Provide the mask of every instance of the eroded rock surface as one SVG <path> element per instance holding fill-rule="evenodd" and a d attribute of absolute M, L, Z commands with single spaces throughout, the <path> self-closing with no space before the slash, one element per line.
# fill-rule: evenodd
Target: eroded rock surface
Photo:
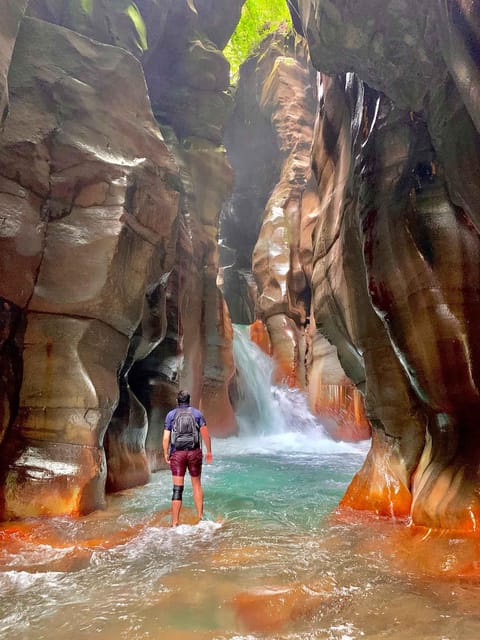
<path fill-rule="evenodd" d="M 151 411 L 155 416 L 157 436 L 150 435 L 151 442 L 159 440 L 159 431 L 168 408 L 175 405 L 175 391 L 183 387 L 190 391 L 192 403 L 201 408 L 206 417 L 209 428 L 214 435 L 225 436 L 236 433 L 237 428 L 229 391 L 234 382 L 235 369 L 232 352 L 232 331 L 230 317 L 216 282 L 218 267 L 217 231 L 219 214 L 231 182 L 231 173 L 224 150 L 206 139 L 189 139 L 187 148 L 169 138 L 181 171 L 184 194 L 176 250 L 176 262 L 167 284 L 167 338 L 137 370 L 141 378 L 147 376 L 152 386 Z"/>
<path fill-rule="evenodd" d="M 222 145 L 224 126 L 232 101 L 229 91 L 229 65 L 219 50 L 231 35 L 243 4 L 243 0 L 231 0 L 227 3 L 201 2 L 193 11 L 191 3 L 179 2 L 172 5 L 163 37 L 156 40 L 142 58 L 154 112 L 180 169 L 182 200 L 176 247 L 176 262 L 169 279 L 167 291 L 168 341 L 160 346 L 148 361 L 137 368 L 141 379 L 148 370 L 153 394 L 150 410 L 156 417 L 155 433 L 149 434 L 149 443 L 158 442 L 165 412 L 174 404 L 175 389 L 189 388 L 193 404 L 200 406 L 214 435 L 225 436 L 235 433 L 237 428 L 229 390 L 233 383 L 235 369 L 231 352 L 232 334 L 230 318 L 217 285 L 218 265 L 218 229 L 220 212 L 231 187 L 231 169 Z M 156 457 L 151 448 L 149 455 Z"/>
<path fill-rule="evenodd" d="M 357 440 L 369 436 L 370 428 L 364 415 L 361 395 L 342 368 L 335 349 L 318 331 L 311 313 L 311 291 L 314 262 L 314 234 L 322 232 L 317 223 L 322 214 L 322 205 L 311 170 L 311 154 L 316 105 L 316 74 L 309 64 L 304 45 L 282 32 L 266 37 L 258 55 L 251 57 L 241 68 L 235 111 L 226 132 L 227 147 L 235 173 L 233 197 L 221 223 L 225 243 L 235 251 L 235 257 L 226 273 L 224 288 L 228 303 L 238 309 L 232 284 L 239 282 L 250 260 L 258 288 L 252 336 L 255 341 L 272 354 L 275 361 L 274 382 L 304 388 L 308 393 L 311 406 L 334 437 Z M 354 381 L 361 386 L 364 377 L 362 370 Z M 239 313 L 237 321 L 249 322 L 248 318 Z M 266 342 L 262 325 L 269 332 Z"/>
<path fill-rule="evenodd" d="M 478 232 L 479 145 L 478 128 L 478 50 L 480 17 L 475 4 L 460 2 L 435 2 L 421 7 L 415 2 L 361 3 L 316 1 L 294 2 L 302 18 L 295 23 L 307 36 L 313 63 L 323 73 L 323 98 L 319 106 L 319 124 L 313 150 L 313 166 L 322 208 L 315 237 L 312 284 L 315 319 L 321 331 L 335 344 L 346 373 L 358 383 L 364 375 L 367 413 L 375 429 L 372 449 L 365 464 L 348 489 L 343 504 L 388 514 L 411 515 L 415 524 L 448 529 L 476 530 L 480 514 L 478 464 L 479 439 L 475 427 L 479 406 L 478 380 L 479 344 L 474 317 L 478 317 L 480 248 Z"/>
<path fill-rule="evenodd" d="M 3 0 L 0 4 L 0 8 L 2 19 L 0 26 L 0 130 L 7 115 L 9 102 L 8 95 L 8 72 L 18 30 L 26 7 L 28 3 L 27 0 Z"/>
<path fill-rule="evenodd" d="M 0 200 L 1 216 L 0 351 L 1 481 L 0 517 L 11 518 L 42 514 L 83 513 L 103 505 L 105 488 L 113 491 L 145 482 L 158 463 L 163 417 L 173 403 L 178 386 L 190 388 L 194 402 L 202 406 L 213 432 L 232 433 L 236 428 L 229 392 L 234 381 L 230 320 L 216 283 L 218 264 L 216 243 L 219 211 L 230 187 L 231 173 L 224 151 L 218 146 L 227 110 L 228 65 L 213 42 L 224 45 L 243 3 L 239 1 L 195 11 L 190 2 L 138 2 L 126 11 L 99 0 L 91 6 L 31 0 L 28 18 L 23 19 L 11 64 L 8 58 L 24 5 L 16 2 L 11 23 L 2 23 L 2 70 L 9 68 L 10 110 L 0 142 Z M 173 374 L 158 385 L 144 385 L 139 364 L 160 345 L 168 346 L 172 328 L 177 332 L 174 353 L 161 349 L 161 362 L 149 375 L 168 370 Z M 196 103 L 196 95 L 218 104 L 217 115 L 209 119 L 210 108 L 176 121 L 182 103 L 176 88 L 183 84 L 189 87 L 189 99 Z M 167 142 L 154 118 L 143 69 L 150 83 L 149 90 Z M 148 28 L 148 43 L 138 21 L 131 11 L 139 11 Z M 3 81 L 1 97 L 6 105 L 6 85 Z M 216 20 L 210 20 L 209 12 L 217 9 Z"/>
<path fill-rule="evenodd" d="M 180 197 L 174 186 L 177 169 L 153 121 L 139 62 L 122 50 L 98 44 L 68 30 L 28 17 L 22 23 L 10 71 L 11 108 L 0 146 L 0 167 L 4 185 L 2 197 L 9 222 L 2 235 L 2 296 L 23 310 L 26 326 L 23 344 L 23 376 L 18 411 L 8 429 L 4 450 L 6 464 L 3 495 L 3 517 L 85 511 L 102 504 L 106 469 L 102 445 L 105 432 L 118 399 L 117 374 L 127 354 L 129 340 L 140 321 L 148 276 L 172 230 Z M 122 85 L 127 75 L 131 89 L 126 96 Z"/>

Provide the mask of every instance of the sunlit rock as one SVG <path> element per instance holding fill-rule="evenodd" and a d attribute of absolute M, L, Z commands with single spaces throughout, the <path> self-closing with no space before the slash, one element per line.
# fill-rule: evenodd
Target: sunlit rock
<path fill-rule="evenodd" d="M 28 7 L 28 15 L 65 27 L 103 43 L 124 48 L 140 58 L 148 46 L 150 41 L 162 36 L 173 0 L 163 0 L 159 3 L 152 0 L 137 0 L 137 2 L 112 3 L 107 0 L 97 0 L 90 2 L 65 2 L 65 0 L 30 0 Z M 155 30 L 147 29 L 147 25 L 155 23 Z"/>
<path fill-rule="evenodd" d="M 298 55 L 293 52 L 292 44 L 282 34 L 268 37 L 262 44 L 263 55 L 251 59 L 242 67 L 235 114 L 227 132 L 227 145 L 236 174 L 232 206 L 237 221 L 227 212 L 222 228 L 226 243 L 237 250 L 237 268 L 241 266 L 241 259 L 247 259 L 255 239 L 241 236 L 255 231 L 263 217 L 261 230 L 253 252 L 253 270 L 258 287 L 256 314 L 268 328 L 276 370 L 274 376 L 276 382 L 284 382 L 292 386 L 303 386 L 305 382 L 304 356 L 305 344 L 302 326 L 307 316 L 307 284 L 300 260 L 301 199 L 310 170 L 309 150 L 313 125 L 313 96 L 311 91 L 309 71 L 300 47 Z M 262 150 L 244 147 L 247 131 L 249 140 L 267 140 Z M 243 200 L 255 217 L 254 225 L 245 224 L 243 217 Z M 262 87 L 261 94 L 256 87 Z"/>
<path fill-rule="evenodd" d="M 308 314 L 305 292 L 307 284 L 300 260 L 300 226 L 302 193 L 309 177 L 310 158 L 309 153 L 313 124 L 313 96 L 310 87 L 309 69 L 305 62 L 292 56 L 279 56 L 272 61 L 272 67 L 262 68 L 266 76 L 260 98 L 260 107 L 270 119 L 277 137 L 277 143 L 283 162 L 279 179 L 267 203 L 260 233 L 253 254 L 253 268 L 259 288 L 257 307 L 259 316 L 266 321 L 271 337 L 274 358 L 277 358 L 278 347 L 282 342 L 278 337 L 280 326 L 284 327 L 284 343 L 294 340 L 291 348 L 295 351 L 290 354 L 290 370 L 287 375 L 288 383 L 303 385 L 305 377 L 297 367 L 303 365 L 304 359 L 295 350 L 302 350 L 301 336 L 297 334 L 297 325 L 304 324 Z M 285 372 L 285 353 L 278 352 L 279 369 Z M 281 314 L 287 316 L 281 321 L 275 317 Z"/>
<path fill-rule="evenodd" d="M 201 27 L 211 41 L 215 43 L 219 50 L 223 50 L 229 40 L 237 25 L 240 18 L 242 7 L 246 0 L 202 0 L 196 7 Z"/>
<path fill-rule="evenodd" d="M 311 407 L 336 437 L 354 440 L 369 437 L 369 426 L 363 411 L 361 394 L 344 372 L 333 347 L 328 357 L 317 347 L 323 336 L 317 331 L 311 311 L 312 276 L 318 250 L 313 244 L 319 233 L 319 220 L 322 214 L 322 204 L 312 172 L 310 155 L 315 116 L 316 76 L 309 65 L 301 41 L 295 49 L 289 38 L 279 33 L 267 38 L 262 45 L 262 53 L 249 59 L 241 68 L 235 111 L 226 130 L 226 141 L 234 172 L 234 189 L 230 206 L 224 210 L 222 224 L 225 244 L 235 249 L 235 260 L 228 268 L 232 273 L 240 271 L 240 266 L 252 257 L 253 269 L 258 286 L 256 313 L 260 326 L 269 328 L 268 347 L 256 323 L 252 324 L 252 339 L 273 355 L 275 365 L 274 382 L 302 387 L 307 390 Z M 225 294 L 228 301 L 237 309 L 234 294 L 226 280 Z M 353 370 L 354 380 L 362 389 L 363 374 Z M 253 236 L 259 226 L 258 238 L 253 249 Z M 264 141 L 262 149 L 256 147 L 259 139 Z M 237 282 L 230 276 L 230 283 Z"/>
<path fill-rule="evenodd" d="M 210 41 L 210 36 L 222 42 L 227 35 L 229 23 L 233 32 L 232 17 L 239 13 L 242 1 L 236 0 L 211 7 L 211 3 L 199 3 L 203 6 L 199 12 L 188 2 L 174 2 L 169 11 L 167 27 L 161 38 L 155 40 L 142 59 L 154 113 L 160 123 L 172 126 L 180 139 L 191 136 L 208 139 L 218 145 L 222 143 L 224 125 L 232 100 L 227 90 L 229 83 L 229 65 L 216 43 Z M 223 15 L 225 20 L 221 34 L 217 25 Z"/>

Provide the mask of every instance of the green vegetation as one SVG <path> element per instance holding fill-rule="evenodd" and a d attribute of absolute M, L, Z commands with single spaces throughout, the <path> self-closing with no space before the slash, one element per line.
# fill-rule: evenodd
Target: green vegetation
<path fill-rule="evenodd" d="M 241 18 L 234 33 L 224 49 L 223 53 L 230 63 L 232 79 L 236 79 L 240 65 L 247 57 L 253 53 L 256 47 L 267 34 L 275 30 L 282 24 L 291 27 L 291 20 L 286 0 L 246 0 L 242 10 Z"/>

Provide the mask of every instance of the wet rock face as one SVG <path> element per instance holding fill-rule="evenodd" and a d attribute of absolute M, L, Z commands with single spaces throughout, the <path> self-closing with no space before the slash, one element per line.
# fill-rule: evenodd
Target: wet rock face
<path fill-rule="evenodd" d="M 280 52 L 269 51 L 267 68 L 260 74 L 257 73 L 257 58 L 250 59 L 243 64 L 235 97 L 235 108 L 227 124 L 225 135 L 225 142 L 234 177 L 232 198 L 222 213 L 221 227 L 222 241 L 230 250 L 223 263 L 236 272 L 251 272 L 253 251 L 260 231 L 263 212 L 273 185 L 277 182 L 280 171 L 280 163 L 278 147 L 269 117 L 261 109 L 258 99 L 262 84 L 271 65 Z M 230 302 L 236 295 L 236 285 L 239 277 L 228 276 L 233 280 L 232 291 L 228 287 L 228 281 L 225 282 L 225 294 L 231 308 L 238 306 Z M 238 322 L 244 321 L 239 313 Z"/>
<path fill-rule="evenodd" d="M 231 0 L 226 3 L 200 1 L 198 10 L 185 0 L 171 4 L 165 29 L 161 36 L 154 41 L 142 58 L 153 110 L 159 122 L 172 127 L 179 139 L 193 136 L 207 139 L 218 145 L 223 142 L 223 128 L 232 100 L 227 90 L 229 85 L 229 64 L 217 46 L 228 40 L 235 26 L 231 21 L 241 10 L 243 0 Z M 221 26 L 222 19 L 226 22 Z"/>
<path fill-rule="evenodd" d="M 24 318 L 21 308 L 0 297 L 0 443 L 2 442 L 6 431 L 18 410 L 18 399 L 23 370 L 22 350 L 24 329 Z"/>
<path fill-rule="evenodd" d="M 225 243 L 237 253 L 231 270 L 242 271 L 250 260 L 257 287 L 256 316 L 268 326 L 273 355 L 277 364 L 276 378 L 292 385 L 302 385 L 305 381 L 304 361 L 305 345 L 303 326 L 309 313 L 306 277 L 300 260 L 301 244 L 301 202 L 310 167 L 309 150 L 313 126 L 313 94 L 304 52 L 295 53 L 293 45 L 283 34 L 269 36 L 262 44 L 262 53 L 248 60 L 241 71 L 235 111 L 227 129 L 227 149 L 232 160 L 235 178 L 233 197 L 222 222 Z M 226 280 L 226 300 L 232 297 Z"/>
<path fill-rule="evenodd" d="M 0 517 L 86 512 L 103 505 L 105 485 L 110 492 L 147 481 L 151 470 L 157 468 L 163 418 L 172 405 L 179 386 L 190 388 L 195 405 L 201 405 L 213 433 L 224 435 L 237 430 L 230 397 L 234 373 L 230 319 L 215 281 L 218 265 L 216 242 L 219 211 L 230 187 L 231 173 L 224 151 L 218 145 L 226 114 L 228 65 L 214 44 L 227 41 L 243 2 L 205 2 L 197 12 L 189 2 L 140 0 L 127 11 L 100 0 L 88 5 L 32 0 L 21 26 L 9 72 L 11 108 L 0 143 L 0 210 L 6 214 L 0 229 L 0 358 L 1 476 Z M 24 6 L 20 1 L 0 28 L 1 62 L 7 70 L 14 37 Z M 211 119 L 209 109 L 183 117 L 179 96 L 169 104 L 167 97 L 187 85 L 191 104 L 197 104 L 197 97 L 223 105 Z M 144 75 L 145 69 L 165 137 L 153 117 Z M 139 11 L 148 27 L 148 49 L 144 40 L 132 11 Z M 165 342 L 154 368 L 138 365 Z M 5 81 L 0 94 L 6 101 Z"/>
<path fill-rule="evenodd" d="M 31 18 L 23 19 L 10 69 L 10 111 L 0 143 L 1 199 L 7 222 L 2 229 L 2 297 L 21 312 L 22 321 L 15 322 L 11 314 L 2 351 L 10 350 L 11 379 L 19 375 L 14 352 L 23 330 L 23 379 L 18 399 L 9 392 L 10 405 L 18 403 L 17 415 L 3 415 L 8 430 L 2 447 L 3 479 L 1 516 L 5 518 L 29 515 L 83 512 L 102 505 L 106 468 L 102 441 L 118 397 L 117 374 L 126 356 L 130 338 L 141 319 L 146 286 L 155 272 L 152 263 L 160 261 L 178 211 L 177 169 L 153 121 L 139 62 L 121 49 L 103 46 L 65 29 Z M 124 77 L 128 77 L 130 92 L 124 92 Z"/>
<path fill-rule="evenodd" d="M 332 76 L 350 71 L 357 73 L 369 86 L 390 96 L 400 108 L 419 110 L 432 83 L 436 83 L 442 77 L 442 65 L 438 60 L 438 40 L 436 30 L 437 8 L 443 2 L 433 2 L 420 9 L 415 0 L 367 0 L 361 4 L 342 0 L 293 0 L 301 18 L 296 23 L 300 30 L 306 35 L 313 64 L 318 69 Z"/>
<path fill-rule="evenodd" d="M 0 129 L 8 113 L 8 86 L 7 77 L 16 37 L 23 14 L 27 5 L 27 0 L 4 0 L 1 6 L 2 15 L 2 19 L 0 27 Z"/>
<path fill-rule="evenodd" d="M 430 3 L 423 8 L 411 2 L 365 3 L 297 2 L 302 21 L 315 67 L 332 75 L 355 71 L 357 75 L 323 77 L 323 93 L 313 154 L 313 165 L 323 214 L 316 225 L 312 282 L 314 314 L 319 329 L 336 345 L 345 371 L 356 381 L 364 375 L 367 413 L 375 429 L 372 448 L 365 464 L 347 491 L 343 504 L 389 514 L 411 515 L 416 525 L 476 531 L 479 514 L 478 440 L 475 424 L 480 402 L 478 383 L 479 341 L 475 328 L 479 301 L 480 244 L 478 219 L 479 157 L 478 49 L 480 17 L 472 2 Z"/>
<path fill-rule="evenodd" d="M 263 43 L 261 53 L 248 60 L 241 69 L 235 109 L 226 131 L 227 148 L 234 170 L 234 191 L 229 207 L 224 210 L 221 228 L 226 245 L 236 253 L 234 258 L 227 254 L 224 287 L 226 298 L 238 314 L 238 321 L 252 323 L 248 313 L 243 313 L 231 285 L 240 281 L 245 271 L 245 266 L 250 260 L 257 285 L 255 312 L 256 321 L 251 326 L 252 339 L 274 356 L 275 365 L 274 382 L 306 388 L 312 408 L 335 438 L 357 440 L 369 436 L 370 428 L 364 415 L 362 398 L 342 368 L 336 351 L 318 331 L 311 313 L 311 286 L 314 257 L 313 239 L 321 212 L 317 185 L 312 177 L 310 153 L 314 127 L 316 74 L 308 64 L 305 50 L 283 34 L 270 35 Z M 354 381 L 360 385 L 364 378 L 361 372 Z"/>
<path fill-rule="evenodd" d="M 200 407 L 204 414 L 211 433 L 222 438 L 237 432 L 236 422 L 229 396 L 229 388 L 233 381 L 235 369 L 232 352 L 232 331 L 230 317 L 217 283 L 218 263 L 218 221 L 221 209 L 231 187 L 231 170 L 224 151 L 207 139 L 189 139 L 189 144 L 178 150 L 178 159 L 190 178 L 186 181 L 185 216 L 190 219 L 189 229 L 185 227 L 184 232 L 179 238 L 178 253 L 180 257 L 176 279 L 176 293 L 171 298 L 177 299 L 180 314 L 171 330 L 185 336 L 176 349 L 179 356 L 179 366 L 176 372 L 176 386 L 190 390 L 192 404 Z"/>
<path fill-rule="evenodd" d="M 73 30 L 97 41 L 126 49 L 138 58 L 142 57 L 143 53 L 152 42 L 163 37 L 168 20 L 168 16 L 173 4 L 174 0 L 163 0 L 159 2 L 152 0 L 140 0 L 135 3 L 125 2 L 113 3 L 108 0 L 97 0 L 87 3 L 66 0 L 29 0 L 27 15 Z M 146 29 L 145 24 L 151 25 L 155 23 L 155 30 Z"/>
<path fill-rule="evenodd" d="M 224 124 L 232 101 L 227 89 L 229 84 L 229 65 L 219 49 L 229 40 L 244 0 L 203 0 L 194 4 L 184 1 L 172 3 L 169 11 L 167 25 L 162 35 L 154 40 L 142 59 L 154 112 L 180 169 L 182 200 L 176 247 L 176 261 L 167 285 L 167 343 L 159 346 L 143 369 L 157 374 L 148 376 L 152 384 L 151 415 L 156 415 L 155 433 L 149 434 L 149 446 L 159 441 L 162 419 L 166 411 L 174 404 L 175 390 L 186 388 L 190 390 L 192 402 L 204 411 L 210 431 L 219 437 L 234 434 L 237 428 L 230 398 L 235 369 L 231 350 L 232 334 L 229 314 L 217 285 L 219 259 L 217 242 L 220 211 L 231 188 L 232 172 L 222 145 Z M 151 448 L 149 456 L 156 458 Z"/>

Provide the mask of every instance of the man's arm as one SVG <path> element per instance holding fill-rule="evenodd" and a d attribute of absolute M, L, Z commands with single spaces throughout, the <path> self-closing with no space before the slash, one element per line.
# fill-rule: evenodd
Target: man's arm
<path fill-rule="evenodd" d="M 204 443 L 206 448 L 206 454 L 205 459 L 208 464 L 212 462 L 213 456 L 211 449 L 211 440 L 206 423 L 200 428 L 200 432 Z"/>
<path fill-rule="evenodd" d="M 171 434 L 170 430 L 165 428 L 164 430 L 163 437 L 163 449 L 165 461 L 168 464 L 170 464 L 170 458 L 169 453 Z"/>

